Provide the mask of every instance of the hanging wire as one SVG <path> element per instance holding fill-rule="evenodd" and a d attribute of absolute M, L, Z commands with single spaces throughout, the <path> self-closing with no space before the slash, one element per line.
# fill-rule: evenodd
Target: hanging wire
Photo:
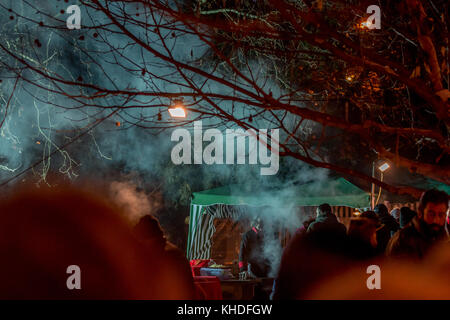
<path fill-rule="evenodd" d="M 375 205 L 377 205 L 380 198 L 382 188 L 380 187 L 379 186 L 379 191 L 376 202 L 375 201 Z M 381 172 L 381 174 L 380 181 L 383 182 L 383 172 Z"/>

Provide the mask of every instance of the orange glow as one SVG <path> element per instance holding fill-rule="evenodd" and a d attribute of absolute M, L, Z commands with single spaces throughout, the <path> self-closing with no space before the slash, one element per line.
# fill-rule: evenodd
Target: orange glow
<path fill-rule="evenodd" d="M 168 109 L 170 116 L 174 118 L 185 118 L 186 116 L 186 110 L 181 106 L 176 106 L 176 107 Z"/>

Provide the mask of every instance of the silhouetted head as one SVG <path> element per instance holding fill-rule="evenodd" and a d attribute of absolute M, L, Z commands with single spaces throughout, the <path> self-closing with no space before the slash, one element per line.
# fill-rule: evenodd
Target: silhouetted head
<path fill-rule="evenodd" d="M 364 212 L 360 215 L 361 218 L 365 218 L 369 219 L 374 222 L 375 225 L 378 225 L 379 223 L 379 218 L 375 212 L 369 210 Z"/>
<path fill-rule="evenodd" d="M 389 214 L 387 207 L 383 204 L 377 204 L 374 209 L 373 211 L 379 216 L 384 216 Z"/>
<path fill-rule="evenodd" d="M 149 245 L 153 245 L 160 249 L 164 249 L 166 242 L 163 232 L 157 219 L 150 215 L 145 215 L 147 216 L 142 217 L 136 225 L 133 230 L 134 233 L 138 240 L 143 242 Z"/>
<path fill-rule="evenodd" d="M 400 216 L 400 209 L 398 208 L 396 208 L 392 210 L 391 211 L 390 213 L 393 218 L 398 222 L 399 222 Z"/>
<path fill-rule="evenodd" d="M 353 239 L 357 239 L 371 245 L 375 249 L 377 245 L 376 231 L 377 229 L 377 224 L 375 220 L 368 218 L 361 217 L 351 218 L 348 232 L 348 236 Z"/>
<path fill-rule="evenodd" d="M 416 212 L 415 212 L 408 207 L 402 207 L 400 210 L 400 215 L 399 224 L 401 228 L 402 228 L 408 224 L 416 215 Z"/>
<path fill-rule="evenodd" d="M 254 228 L 259 231 L 260 231 L 264 229 L 264 223 L 262 218 L 258 216 L 253 219 L 251 224 L 253 228 Z"/>
<path fill-rule="evenodd" d="M 332 210 L 330 205 L 326 203 L 325 204 L 321 204 L 317 209 L 316 212 L 317 216 L 323 216 L 328 214 L 332 214 Z"/>

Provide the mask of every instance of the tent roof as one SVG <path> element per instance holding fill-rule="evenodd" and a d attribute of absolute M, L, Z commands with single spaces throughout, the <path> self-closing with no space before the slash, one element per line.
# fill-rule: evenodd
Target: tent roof
<path fill-rule="evenodd" d="M 203 205 L 223 204 L 234 205 L 271 206 L 279 207 L 300 206 L 317 206 L 324 203 L 328 203 L 332 206 L 347 206 L 357 208 L 365 207 L 369 206 L 369 194 L 359 188 L 343 178 L 339 177 L 337 178 L 329 178 L 325 181 L 311 182 L 284 187 L 281 189 L 270 189 L 259 186 L 257 187 L 241 185 L 229 185 L 213 189 L 193 193 L 192 204 Z"/>
<path fill-rule="evenodd" d="M 445 193 L 450 194 L 450 186 L 447 184 L 430 179 L 427 179 L 427 180 L 423 188 L 424 189 L 428 189 L 435 188 L 442 191 L 447 192 Z"/>

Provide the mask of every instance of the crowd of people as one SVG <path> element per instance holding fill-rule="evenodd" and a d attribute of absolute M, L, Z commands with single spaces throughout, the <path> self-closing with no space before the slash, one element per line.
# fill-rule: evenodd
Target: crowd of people
<path fill-rule="evenodd" d="M 95 188 L 82 190 L 68 186 L 48 188 L 28 188 L 13 193 L 0 203 L 0 249 L 2 260 L 0 267 L 0 299 L 202 299 L 195 287 L 189 263 L 182 252 L 167 240 L 157 219 L 150 215 L 143 216 L 136 225 L 130 225 L 118 207 L 104 197 L 97 195 Z M 385 257 L 399 261 L 419 264 L 430 259 L 438 261 L 434 266 L 425 266 L 441 277 L 441 271 L 444 278 L 433 288 L 434 292 L 445 296 L 448 292 L 444 286 L 440 292 L 439 285 L 450 283 L 448 268 L 450 264 L 449 239 L 448 195 L 442 191 L 430 190 L 423 194 L 417 213 L 405 208 L 391 213 L 381 204 L 351 220 L 348 230 L 337 218 L 328 203 L 317 207 L 316 218 L 308 220 L 300 227 L 284 250 L 280 266 L 271 295 L 271 299 L 330 298 L 331 293 L 337 293 L 331 298 L 362 298 L 347 294 L 351 281 L 334 284 L 335 278 L 346 279 L 346 273 L 360 266 L 378 262 Z M 250 270 L 262 278 L 267 272 L 267 265 L 258 266 L 258 257 L 251 254 L 250 248 L 258 242 L 263 221 L 258 222 L 251 231 L 244 235 L 244 245 L 241 254 L 241 271 Z M 68 267 L 75 264 L 81 270 L 82 284 L 80 289 L 67 288 Z M 406 268 L 405 275 L 416 271 Z M 333 285 L 334 292 L 327 285 Z M 396 272 L 403 267 L 395 267 Z M 394 295 L 380 298 L 398 297 Z M 393 283 L 399 279 L 393 278 Z"/>
<path fill-rule="evenodd" d="M 417 213 L 405 207 L 390 215 L 385 205 L 379 204 L 371 211 L 363 212 L 357 217 L 351 219 L 348 229 L 338 221 L 327 203 L 317 207 L 317 215 L 314 221 L 308 220 L 305 226 L 299 229 L 284 251 L 279 272 L 274 284 L 272 299 L 284 299 L 307 298 L 319 287 L 324 285 L 324 292 L 330 292 L 327 281 L 337 277 L 342 277 L 350 270 L 366 276 L 366 267 L 372 264 L 385 266 L 383 274 L 391 281 L 390 286 L 398 284 L 398 288 L 383 291 L 385 295 L 376 298 L 396 298 L 403 297 L 404 291 L 414 288 L 411 282 L 416 281 L 415 276 L 407 282 L 402 282 L 406 277 L 406 273 L 414 274 L 418 270 L 424 271 L 432 267 L 424 262 L 433 261 L 442 266 L 442 273 L 433 274 L 435 284 L 434 293 L 442 292 L 441 298 L 450 298 L 450 277 L 448 273 L 450 262 L 450 255 L 448 203 L 448 195 L 444 192 L 433 189 L 423 193 Z M 368 291 L 366 281 L 360 280 L 356 287 L 360 288 L 361 296 L 351 296 L 355 298 L 363 298 Z M 349 281 L 340 284 L 339 291 L 353 290 L 353 282 Z M 426 298 L 429 291 L 415 292 L 417 297 Z M 326 295 L 312 296 L 316 297 L 339 298 L 339 295 Z M 409 270 L 404 274 L 398 271 L 405 267 Z"/>

